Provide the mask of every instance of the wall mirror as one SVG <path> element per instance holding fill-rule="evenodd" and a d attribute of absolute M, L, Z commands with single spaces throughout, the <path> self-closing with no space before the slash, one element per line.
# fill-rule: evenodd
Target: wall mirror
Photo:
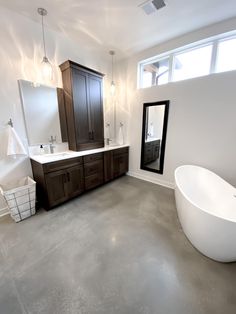
<path fill-rule="evenodd" d="M 64 109 L 64 97 L 63 90 L 59 88 L 56 88 L 44 85 L 35 84 L 31 82 L 23 80 L 18 80 L 20 93 L 28 140 L 29 145 L 39 145 L 48 143 L 51 136 L 56 137 L 56 143 L 67 142 L 67 131 L 65 114 Z"/>
<path fill-rule="evenodd" d="M 169 100 L 165 100 L 152 103 L 145 103 L 143 106 L 143 119 L 142 138 L 141 161 L 141 169 L 163 174 L 164 162 L 165 147 L 167 127 L 168 117 L 169 104 Z"/>

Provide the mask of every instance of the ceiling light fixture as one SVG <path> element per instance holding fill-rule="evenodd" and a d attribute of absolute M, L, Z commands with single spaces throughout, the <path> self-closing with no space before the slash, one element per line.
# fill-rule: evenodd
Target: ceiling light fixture
<path fill-rule="evenodd" d="M 42 18 L 42 35 L 43 43 L 44 55 L 43 59 L 41 63 L 42 69 L 42 75 L 43 79 L 48 80 L 52 80 L 53 78 L 53 69 L 51 64 L 46 54 L 45 34 L 44 27 L 44 16 L 48 15 L 47 14 L 47 10 L 43 8 L 38 8 L 37 12 Z"/>
<path fill-rule="evenodd" d="M 163 0 L 148 0 L 144 2 L 137 7 L 141 7 L 146 14 L 148 15 L 152 14 L 158 10 L 159 10 L 167 5 L 165 3 Z"/>
<path fill-rule="evenodd" d="M 111 70 L 112 74 L 111 72 L 112 76 L 111 74 L 112 79 L 111 82 L 111 94 L 114 95 L 115 93 L 115 84 L 113 76 L 114 72 L 114 59 L 115 51 L 111 50 L 112 51 L 109 51 L 110 56 L 111 54 L 111 68 L 112 72 Z"/>

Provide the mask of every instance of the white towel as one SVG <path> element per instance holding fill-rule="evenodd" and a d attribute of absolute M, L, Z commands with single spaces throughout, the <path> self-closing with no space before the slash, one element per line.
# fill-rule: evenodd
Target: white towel
<path fill-rule="evenodd" d="M 154 127 L 152 122 L 150 126 L 149 135 L 150 137 L 154 137 Z"/>
<path fill-rule="evenodd" d="M 123 130 L 123 126 L 120 126 L 118 134 L 118 137 L 117 141 L 119 145 L 124 145 L 124 137 Z"/>
<path fill-rule="evenodd" d="M 21 141 L 14 128 L 10 126 L 8 126 L 2 130 L 0 135 L 1 139 L 0 158 L 3 159 L 7 157 L 8 156 L 23 155 L 27 155 L 27 153 Z"/>

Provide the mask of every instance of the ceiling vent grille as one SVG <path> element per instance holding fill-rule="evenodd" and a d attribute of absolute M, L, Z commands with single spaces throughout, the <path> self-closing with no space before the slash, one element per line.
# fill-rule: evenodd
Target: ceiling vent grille
<path fill-rule="evenodd" d="M 162 0 L 154 0 L 152 1 L 148 0 L 150 1 L 145 1 L 145 2 L 139 5 L 139 7 L 141 7 L 146 14 L 149 15 L 166 6 L 165 2 Z"/>

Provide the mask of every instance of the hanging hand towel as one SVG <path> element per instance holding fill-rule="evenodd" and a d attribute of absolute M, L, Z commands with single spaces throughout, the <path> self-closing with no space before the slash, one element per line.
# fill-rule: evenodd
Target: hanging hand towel
<path fill-rule="evenodd" d="M 21 141 L 14 128 L 9 126 L 8 129 L 8 135 L 7 152 L 7 156 L 18 155 L 27 155 L 27 153 Z"/>
<path fill-rule="evenodd" d="M 120 125 L 119 130 L 118 137 L 117 141 L 119 145 L 124 145 L 124 138 L 123 129 L 123 125 Z"/>
<path fill-rule="evenodd" d="M 9 126 L 8 127 L 8 134 L 7 151 L 7 156 L 18 155 L 27 155 L 27 153 L 21 141 L 14 128 Z"/>

